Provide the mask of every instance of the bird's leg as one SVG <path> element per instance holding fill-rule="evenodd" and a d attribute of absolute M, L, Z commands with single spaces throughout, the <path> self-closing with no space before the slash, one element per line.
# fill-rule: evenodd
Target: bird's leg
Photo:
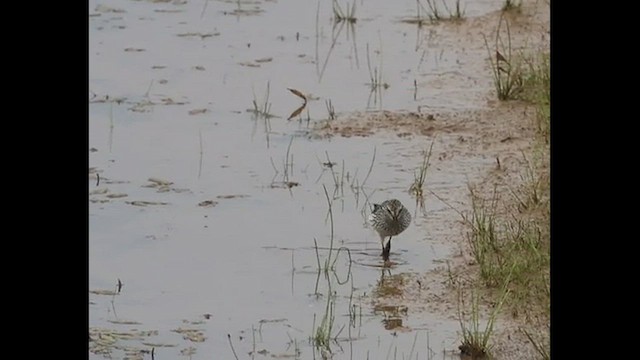
<path fill-rule="evenodd" d="M 391 241 L 392 235 L 391 237 L 390 235 L 389 240 L 386 245 L 383 248 L 382 256 L 385 261 L 389 259 L 390 249 L 391 245 Z"/>

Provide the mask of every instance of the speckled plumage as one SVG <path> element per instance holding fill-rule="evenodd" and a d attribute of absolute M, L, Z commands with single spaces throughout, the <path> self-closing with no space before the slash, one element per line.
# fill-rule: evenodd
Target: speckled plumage
<path fill-rule="evenodd" d="M 370 223 L 379 234 L 383 250 L 382 256 L 386 260 L 388 260 L 391 242 L 391 238 L 401 233 L 408 228 L 411 222 L 411 214 L 402 204 L 398 199 L 391 199 L 385 201 L 380 204 L 374 204 L 374 208 L 369 218 Z M 384 241 L 386 237 L 390 237 L 385 247 Z"/>

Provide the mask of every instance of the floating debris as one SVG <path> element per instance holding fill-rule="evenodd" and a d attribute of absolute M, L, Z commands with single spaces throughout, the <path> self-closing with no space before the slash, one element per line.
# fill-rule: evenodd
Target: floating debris
<path fill-rule="evenodd" d="M 90 199 L 89 201 L 92 203 L 105 203 L 110 201 L 107 199 Z"/>
<path fill-rule="evenodd" d="M 263 63 L 270 62 L 274 59 L 271 57 L 264 57 L 266 58 L 262 58 L 254 60 L 254 61 L 258 63 Z"/>
<path fill-rule="evenodd" d="M 139 350 L 135 350 L 125 351 L 126 355 L 121 359 L 126 360 L 144 360 L 144 353 L 146 353 L 146 351 L 141 349 Z"/>
<path fill-rule="evenodd" d="M 166 186 L 171 185 L 174 183 L 169 181 L 156 178 L 148 178 L 148 181 L 156 184 L 162 186 Z"/>
<path fill-rule="evenodd" d="M 178 328 L 170 331 L 178 333 L 183 336 L 183 339 L 188 340 L 192 342 L 203 342 L 207 339 L 206 338 L 201 330 L 197 329 L 192 329 Z"/>
<path fill-rule="evenodd" d="M 130 320 L 109 320 L 107 321 L 114 324 L 131 325 L 142 325 L 139 322 Z"/>
<path fill-rule="evenodd" d="M 161 105 L 183 105 L 187 104 L 187 102 L 181 101 L 176 101 L 170 98 L 164 98 L 162 99 L 161 100 Z"/>
<path fill-rule="evenodd" d="M 200 33 L 185 33 L 177 34 L 178 37 L 199 37 L 202 39 L 204 39 L 208 37 L 219 36 L 220 34 L 220 32 L 217 32 L 213 33 L 204 33 L 206 34 Z"/>
<path fill-rule="evenodd" d="M 190 115 L 194 115 L 203 114 L 209 111 L 207 110 L 209 109 L 204 108 L 206 109 L 197 109 L 191 110 L 187 113 Z"/>
<path fill-rule="evenodd" d="M 150 178 L 147 180 L 151 183 L 141 186 L 148 188 L 156 188 L 158 193 L 162 193 L 171 191 L 176 193 L 189 192 L 191 191 L 188 189 L 180 189 L 174 188 L 170 186 L 174 183 L 172 182 L 156 178 Z"/>
<path fill-rule="evenodd" d="M 180 351 L 180 354 L 186 356 L 190 356 L 195 354 L 196 352 L 196 348 L 194 347 L 189 347 Z"/>
<path fill-rule="evenodd" d="M 256 353 L 261 355 L 266 356 L 269 352 L 265 349 L 260 350 L 256 351 Z M 253 351 L 251 351 L 250 350 L 249 355 L 253 355 Z"/>
<path fill-rule="evenodd" d="M 303 99 L 306 104 L 307 101 L 307 96 L 306 96 L 300 91 L 296 89 L 288 88 L 287 89 L 295 95 Z"/>
<path fill-rule="evenodd" d="M 264 12 L 264 10 L 257 8 L 253 9 L 235 9 L 231 12 L 225 11 L 221 12 L 225 15 L 244 16 L 260 15 L 259 14 L 263 12 Z"/>
<path fill-rule="evenodd" d="M 270 185 L 271 188 L 283 188 L 290 189 L 293 187 L 295 187 L 301 185 L 297 182 L 290 181 L 286 182 L 275 182 Z"/>
<path fill-rule="evenodd" d="M 155 105 L 154 103 L 148 100 L 143 100 L 135 104 L 131 107 L 127 109 L 135 112 L 146 112 L 150 111 L 149 107 Z"/>
<path fill-rule="evenodd" d="M 306 101 L 304 104 L 292 112 L 288 118 L 287 119 L 287 120 L 291 120 L 293 118 L 297 116 L 304 110 L 306 106 Z"/>
<path fill-rule="evenodd" d="M 158 102 L 154 102 L 148 99 L 144 99 L 134 104 L 132 107 L 128 108 L 128 110 L 136 112 L 147 112 L 151 111 L 151 107 L 155 105 L 184 105 L 188 103 L 184 101 L 176 101 L 171 98 L 163 98 Z"/>
<path fill-rule="evenodd" d="M 242 66 L 251 67 L 261 67 L 259 66 L 261 65 L 250 62 L 239 62 L 238 64 Z"/>
<path fill-rule="evenodd" d="M 111 98 L 107 95 L 106 95 L 99 97 L 97 95 L 93 95 L 95 96 L 90 100 L 90 103 L 109 103 L 107 102 L 119 104 L 127 100 L 125 97 L 113 98 Z"/>
<path fill-rule="evenodd" d="M 127 52 L 141 52 L 146 51 L 145 49 L 141 48 L 133 48 L 129 47 L 131 48 L 125 48 L 124 51 Z"/>
<path fill-rule="evenodd" d="M 179 346 L 176 344 L 159 343 L 143 342 L 142 342 L 143 345 L 151 347 L 174 347 Z"/>
<path fill-rule="evenodd" d="M 126 13 L 126 11 L 122 9 L 110 7 L 103 5 L 99 4 L 101 5 L 97 5 L 94 11 L 101 13 Z"/>
<path fill-rule="evenodd" d="M 166 205 L 170 204 L 166 202 L 161 202 L 145 201 L 141 201 L 138 200 L 134 201 L 128 201 L 125 203 L 135 206 L 139 206 L 158 205 Z"/>
<path fill-rule="evenodd" d="M 160 13 L 178 13 L 183 12 L 183 10 L 177 9 L 156 9 L 153 11 Z"/>
<path fill-rule="evenodd" d="M 144 331 L 137 330 L 125 331 L 118 331 L 110 329 L 98 328 L 89 328 L 89 335 L 90 342 L 89 347 L 89 351 L 95 354 L 108 355 L 115 349 L 124 351 L 126 356 L 122 359 L 143 359 L 142 355 L 149 352 L 149 350 L 133 346 L 125 345 L 119 343 L 120 340 L 128 341 L 129 340 L 142 340 L 149 337 L 158 335 L 158 330 Z"/>
<path fill-rule="evenodd" d="M 198 202 L 198 206 L 203 207 L 213 207 L 217 205 L 218 203 L 218 202 L 211 200 L 206 200 L 199 203 Z"/>
<path fill-rule="evenodd" d="M 374 308 L 374 313 L 379 312 L 389 313 L 394 314 L 401 314 L 406 315 L 408 312 L 408 307 L 404 305 L 375 305 Z"/>
<path fill-rule="evenodd" d="M 130 181 L 118 180 L 114 180 L 104 179 L 104 182 L 108 184 L 125 184 L 130 183 Z"/>
<path fill-rule="evenodd" d="M 105 194 L 109 192 L 109 189 L 107 188 L 99 188 L 101 189 L 96 189 L 92 191 L 89 192 L 89 195 L 98 195 Z"/>
<path fill-rule="evenodd" d="M 118 294 L 115 291 L 111 290 L 98 289 L 100 290 L 91 290 L 88 292 L 93 294 L 100 295 L 106 295 L 113 296 Z"/>
<path fill-rule="evenodd" d="M 241 194 L 235 194 L 231 195 L 219 195 L 215 198 L 222 199 L 227 199 L 240 198 L 244 198 L 249 197 L 249 195 Z"/>
<path fill-rule="evenodd" d="M 110 199 L 126 197 L 128 196 L 128 194 L 122 193 L 116 193 L 114 194 L 109 194 L 105 196 L 108 198 L 112 198 Z"/>

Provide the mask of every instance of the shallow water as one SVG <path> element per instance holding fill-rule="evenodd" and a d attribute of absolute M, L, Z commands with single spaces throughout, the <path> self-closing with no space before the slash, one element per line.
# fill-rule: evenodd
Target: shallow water
<path fill-rule="evenodd" d="M 117 331 L 158 330 L 150 336 L 116 342 L 132 351 L 113 349 L 113 358 L 134 357 L 135 350 L 154 350 L 156 358 L 190 357 L 194 359 L 233 358 L 229 338 L 239 357 L 285 357 L 299 351 L 300 358 L 318 356 L 308 341 L 324 314 L 330 292 L 336 292 L 333 337 L 341 331 L 331 347 L 335 358 L 389 358 L 419 354 L 419 358 L 443 358 L 458 348 L 458 323 L 445 314 L 382 311 L 373 300 L 391 291 L 404 273 L 422 273 L 434 268 L 453 251 L 442 239 L 452 220 L 442 215 L 446 205 L 437 201 L 427 201 L 425 209 L 418 209 L 408 191 L 417 165 L 432 139 L 383 133 L 367 138 L 312 137 L 310 128 L 327 117 L 325 101 L 330 99 L 339 116 L 355 111 L 416 109 L 419 105 L 437 109 L 463 109 L 483 106 L 486 88 L 466 86 L 479 63 L 476 50 L 457 48 L 447 26 L 421 29 L 401 21 L 415 15 L 415 2 L 357 1 L 355 25 L 333 25 L 330 2 L 304 1 L 113 1 L 106 3 L 93 0 L 89 4 L 90 130 L 89 290 L 114 290 L 119 278 L 124 285 L 117 296 L 90 294 L 89 327 Z M 391 259 L 397 265 L 383 273 L 378 236 L 366 223 L 371 203 L 396 197 L 415 214 L 411 227 L 393 240 Z M 467 157 L 430 169 L 428 184 L 433 191 L 441 194 L 468 182 L 468 174 L 494 160 Z M 331 229 L 323 184 L 332 200 L 334 249 L 348 248 L 340 252 L 333 273 L 317 272 L 329 255 Z M 499 9 L 500 1 L 467 2 L 466 15 L 472 17 Z M 291 87 L 312 95 L 301 119 L 285 120 L 303 102 L 286 89 Z M 371 64 L 391 87 L 370 92 L 367 45 Z M 262 104 L 268 82 L 271 119 L 248 112 L 254 99 Z M 173 330 L 180 328 L 201 329 L 204 342 L 187 340 Z M 433 83 L 429 77 L 449 79 L 446 87 L 420 86 L 415 97 L 413 81 Z M 434 154 L 444 151 L 457 135 L 443 135 L 435 139 Z M 164 187 L 149 179 L 171 182 Z M 316 257 L 314 237 L 320 249 Z M 90 353 L 93 360 L 104 356 Z"/>

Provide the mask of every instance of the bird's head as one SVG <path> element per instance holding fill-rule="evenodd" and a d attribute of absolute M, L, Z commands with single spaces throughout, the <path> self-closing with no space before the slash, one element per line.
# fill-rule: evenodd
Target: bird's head
<path fill-rule="evenodd" d="M 384 204 L 385 209 L 390 215 L 393 219 L 397 220 L 403 207 L 403 205 L 397 199 L 393 199 L 388 201 Z"/>

